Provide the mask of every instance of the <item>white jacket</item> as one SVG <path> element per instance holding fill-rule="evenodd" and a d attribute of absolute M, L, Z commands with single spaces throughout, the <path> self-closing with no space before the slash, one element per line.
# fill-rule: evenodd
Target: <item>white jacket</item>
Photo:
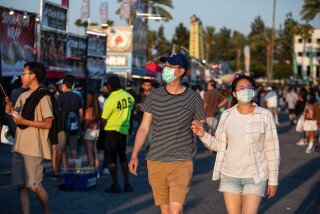
<path fill-rule="evenodd" d="M 261 181 L 268 180 L 268 185 L 278 185 L 278 179 L 280 160 L 279 140 L 274 119 L 272 113 L 266 109 L 256 105 L 256 108 L 246 123 L 244 130 L 246 134 L 246 139 L 250 161 L 250 165 L 252 168 L 253 173 L 252 177 L 256 183 Z M 210 134 L 206 133 L 201 139 L 205 146 L 212 150 L 217 151 L 217 155 L 213 172 L 213 180 L 218 180 L 220 177 L 220 173 L 228 142 L 225 124 L 231 112 L 236 110 L 237 104 L 235 106 L 224 111 L 220 119 L 215 136 L 211 136 Z"/>

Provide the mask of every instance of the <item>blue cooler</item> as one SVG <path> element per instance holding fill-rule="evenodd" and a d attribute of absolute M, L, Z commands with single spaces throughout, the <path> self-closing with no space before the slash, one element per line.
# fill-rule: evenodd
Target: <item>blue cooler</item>
<path fill-rule="evenodd" d="M 86 191 L 91 189 L 95 189 L 97 185 L 97 171 L 91 168 L 80 168 L 82 169 L 73 172 L 72 170 L 68 172 L 67 170 L 64 174 L 64 183 L 66 190 L 81 191 Z"/>

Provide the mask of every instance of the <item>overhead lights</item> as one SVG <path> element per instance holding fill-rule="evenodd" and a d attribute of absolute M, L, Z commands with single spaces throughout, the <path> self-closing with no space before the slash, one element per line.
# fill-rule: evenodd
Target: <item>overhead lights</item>
<path fill-rule="evenodd" d="M 40 16 L 38 14 L 35 19 L 36 23 L 40 23 Z"/>
<path fill-rule="evenodd" d="M 102 29 L 103 28 L 107 28 L 108 26 L 108 24 L 101 24 Z"/>
<path fill-rule="evenodd" d="M 148 17 L 144 17 L 144 18 L 158 20 L 166 20 L 166 18 L 158 16 L 150 16 Z"/>
<path fill-rule="evenodd" d="M 146 19 L 162 20 L 165 20 L 168 19 L 157 14 L 143 13 L 136 13 L 136 16 L 142 17 Z"/>
<path fill-rule="evenodd" d="M 25 10 L 23 17 L 22 15 L 22 17 L 23 19 L 27 19 L 29 15 L 28 14 Z"/>
<path fill-rule="evenodd" d="M 9 13 L 9 15 L 12 15 L 10 16 L 14 15 L 15 12 L 14 11 L 11 6 Z"/>

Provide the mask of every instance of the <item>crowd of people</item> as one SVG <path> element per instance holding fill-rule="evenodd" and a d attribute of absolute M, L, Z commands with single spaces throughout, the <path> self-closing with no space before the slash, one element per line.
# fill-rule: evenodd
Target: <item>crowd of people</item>
<path fill-rule="evenodd" d="M 146 158 L 142 165 L 147 166 L 149 182 L 153 192 L 155 204 L 160 206 L 161 213 L 182 213 L 187 194 L 190 188 L 193 171 L 193 163 L 196 153 L 196 135 L 207 148 L 206 153 L 218 152 L 213 172 L 213 180 L 220 180 L 219 191 L 223 193 L 227 210 L 231 213 L 235 212 L 239 213 L 244 209 L 253 213 L 257 213 L 262 197 L 266 194 L 271 199 L 277 192 L 280 156 L 277 128 L 280 124 L 279 112 L 287 110 L 292 127 L 296 125 L 301 137 L 297 145 L 306 145 L 306 154 L 313 151 L 318 140 L 317 131 L 320 126 L 319 97 L 318 89 L 310 86 L 276 88 L 271 85 L 256 85 L 254 79 L 248 76 L 236 74 L 232 84 L 219 84 L 213 79 L 208 81 L 204 90 L 194 90 L 181 82 L 188 69 L 188 61 L 183 54 L 174 54 L 161 59 L 163 63 L 162 79 L 166 83 L 158 88 L 149 80 L 142 81 L 139 92 L 135 90 L 130 80 L 123 88 L 119 77 L 111 75 L 99 90 L 90 90 L 84 95 L 75 90 L 76 79 L 72 76 L 67 74 L 62 81 L 44 86 L 45 68 L 41 63 L 27 62 L 21 75 L 21 85 L 13 90 L 10 96 L 14 109 L 7 105 L 1 122 L 7 124 L 15 138 L 13 146 L 13 177 L 12 182 L 19 187 L 20 204 L 23 210 L 30 210 L 30 200 L 27 189 L 35 193 L 46 213 L 50 212 L 48 196 L 42 185 L 44 173 L 44 159 L 52 160 L 53 173 L 49 177 L 54 180 L 61 178 L 64 168 L 70 167 L 70 160 L 79 159 L 80 146 L 84 145 L 88 166 L 94 168 L 99 179 L 101 173 L 111 174 L 112 184 L 105 189 L 106 193 L 134 192 L 129 180 L 129 172 L 136 175 L 139 164 L 138 155 L 142 148 Z M 126 152 L 128 136 L 135 136 L 135 141 L 129 164 Z M 121 168 L 124 182 L 121 187 L 118 177 L 118 167 Z M 132 128 L 135 117 L 139 126 L 137 132 Z M 99 160 L 99 149 L 103 149 L 103 160 Z"/>

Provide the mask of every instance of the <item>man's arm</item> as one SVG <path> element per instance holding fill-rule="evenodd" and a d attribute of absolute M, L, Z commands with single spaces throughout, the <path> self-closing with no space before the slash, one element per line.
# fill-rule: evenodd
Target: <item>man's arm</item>
<path fill-rule="evenodd" d="M 128 166 L 129 166 L 129 169 L 132 174 L 137 175 L 138 159 L 138 154 L 142 147 L 146 139 L 150 129 L 152 121 L 152 114 L 147 112 L 144 112 L 143 119 L 139 128 L 136 135 L 134 146 L 132 153 L 131 160 Z"/>
<path fill-rule="evenodd" d="M 83 108 L 80 108 L 78 112 L 79 114 L 79 121 L 81 125 L 83 121 Z"/>
<path fill-rule="evenodd" d="M 13 116 L 12 118 L 15 123 L 15 124 L 19 124 L 24 125 L 31 127 L 43 129 L 50 129 L 52 126 L 53 119 L 53 115 L 50 102 L 50 98 L 51 99 L 49 96 L 45 96 L 45 97 L 41 99 L 38 105 L 40 105 L 42 110 L 43 118 L 43 120 L 39 121 L 28 120 L 24 118 L 23 118 L 21 114 L 15 114 L 14 118 Z M 18 106 L 21 104 L 20 101 L 20 97 L 19 97 L 15 107 L 15 109 L 21 108 Z"/>
<path fill-rule="evenodd" d="M 227 101 L 227 99 L 225 96 L 224 99 L 218 104 L 217 108 L 220 108 L 226 105 Z"/>
<path fill-rule="evenodd" d="M 34 121 L 25 119 L 19 114 L 15 115 L 17 116 L 12 117 L 13 121 L 17 124 L 25 125 L 31 127 L 43 129 L 50 129 L 52 125 L 53 119 L 53 117 L 49 117 L 44 119 L 45 120 L 39 121 Z"/>

